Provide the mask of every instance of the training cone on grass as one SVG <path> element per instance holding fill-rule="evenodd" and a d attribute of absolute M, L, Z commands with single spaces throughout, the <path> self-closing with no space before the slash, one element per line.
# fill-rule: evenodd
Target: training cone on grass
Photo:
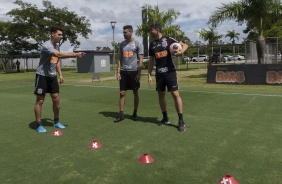
<path fill-rule="evenodd" d="M 155 159 L 148 154 L 144 154 L 139 158 L 139 162 L 142 164 L 145 164 L 152 163 L 154 160 Z"/>
<path fill-rule="evenodd" d="M 90 149 L 96 149 L 101 147 L 102 145 L 102 144 L 96 141 L 91 142 L 88 146 Z"/>
<path fill-rule="evenodd" d="M 59 130 L 55 130 L 52 134 L 52 136 L 59 136 L 63 135 L 63 132 Z"/>
<path fill-rule="evenodd" d="M 224 176 L 219 180 L 218 184 L 238 184 L 240 183 L 236 181 L 234 177 L 229 174 L 228 174 Z"/>

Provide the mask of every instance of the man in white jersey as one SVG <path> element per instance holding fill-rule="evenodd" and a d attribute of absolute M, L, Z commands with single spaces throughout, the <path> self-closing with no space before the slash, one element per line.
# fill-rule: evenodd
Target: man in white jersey
<path fill-rule="evenodd" d="M 123 33 L 125 40 L 119 44 L 119 57 L 117 71 L 117 79 L 120 85 L 120 90 L 119 109 L 120 111 L 118 117 L 113 122 L 117 123 L 124 120 L 124 108 L 126 92 L 128 90 L 133 90 L 134 98 L 134 108 L 132 118 L 135 122 L 138 118 L 137 113 L 139 102 L 139 95 L 138 90 L 140 87 L 140 80 L 143 61 L 143 57 L 144 49 L 142 43 L 134 39 L 132 35 L 133 33 L 133 29 L 131 25 L 127 25 L 123 27 Z"/>
<path fill-rule="evenodd" d="M 50 93 L 52 100 L 53 104 L 54 122 L 54 126 L 62 129 L 66 127 L 59 122 L 60 97 L 59 94 L 59 86 L 57 76 L 57 71 L 59 75 L 60 84 L 64 82 L 64 78 L 63 78 L 60 66 L 60 58 L 78 57 L 82 58 L 85 54 L 84 52 L 70 52 L 72 53 L 60 52 L 59 46 L 57 45 L 63 36 L 63 32 L 61 28 L 55 26 L 51 28 L 51 39 L 45 42 L 42 46 L 40 56 L 40 60 L 39 65 L 36 71 L 36 75 L 34 93 L 36 96 L 36 102 L 34 106 L 35 117 L 37 124 L 37 131 L 40 133 L 45 133 L 46 131 L 42 124 L 41 120 L 42 106 L 45 99 L 46 93 Z"/>

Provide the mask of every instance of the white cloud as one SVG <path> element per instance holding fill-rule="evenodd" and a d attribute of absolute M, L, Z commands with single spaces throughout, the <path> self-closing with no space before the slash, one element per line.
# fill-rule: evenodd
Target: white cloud
<path fill-rule="evenodd" d="M 150 1 L 144 0 L 125 0 L 121 1 L 105 0 L 82 0 L 78 1 L 72 0 L 50 0 L 54 6 L 61 8 L 67 7 L 69 11 L 75 11 L 78 15 L 82 15 L 90 20 L 92 32 L 92 35 L 89 35 L 89 39 L 80 38 L 81 45 L 80 49 L 94 49 L 98 46 L 110 46 L 113 38 L 112 29 L 110 23 L 113 20 L 117 21 L 115 32 L 115 41 L 119 42 L 123 40 L 122 27 L 127 24 L 131 24 L 135 29 L 136 26 L 141 24 L 141 6 L 148 4 L 152 6 L 158 5 L 161 11 L 166 11 L 169 9 L 174 9 L 179 11 L 181 15 L 175 23 L 180 25 L 182 29 L 192 41 L 200 40 L 196 32 L 204 28 L 208 28 L 207 21 L 212 12 L 223 3 L 231 2 L 231 0 L 204 0 L 200 1 L 188 0 L 173 0 L 175 1 L 163 0 Z M 223 24 L 217 29 L 220 34 L 225 34 L 233 29 L 240 34 L 240 42 L 245 36 L 242 31 L 245 26 L 238 27 L 235 22 L 231 21 Z M 19 6 L 15 5 L 12 0 L 1 0 L 0 15 L 0 20 L 6 21 L 10 18 L 4 15 L 13 8 L 19 8 Z M 43 8 L 42 0 L 24 0 L 24 1 L 35 5 L 39 8 Z M 64 43 L 61 50 L 70 50 L 71 48 L 69 43 Z M 228 42 L 228 38 L 223 38 L 223 42 Z M 141 38 L 136 37 L 136 38 L 141 40 Z"/>

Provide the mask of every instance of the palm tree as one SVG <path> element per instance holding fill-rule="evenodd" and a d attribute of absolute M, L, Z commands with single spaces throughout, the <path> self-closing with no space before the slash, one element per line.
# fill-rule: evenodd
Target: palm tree
<path fill-rule="evenodd" d="M 225 37 L 230 37 L 230 40 L 232 40 L 233 48 L 233 55 L 235 55 L 235 49 L 234 45 L 235 43 L 235 39 L 239 40 L 239 36 L 240 34 L 239 33 L 235 33 L 235 30 L 231 30 L 233 31 L 227 31 L 227 35 L 226 33 Z"/>
<path fill-rule="evenodd" d="M 277 18 L 281 16 L 280 13 L 280 0 L 238 0 L 240 1 L 232 2 L 225 4 L 223 2 L 222 6 L 217 9 L 211 16 L 208 23 L 214 25 L 214 26 L 227 20 L 234 20 L 240 24 L 245 23 L 247 24 L 247 28 L 251 31 L 257 32 L 258 35 L 257 46 L 258 64 L 264 63 L 264 49 L 265 43 L 264 34 L 264 30 L 268 29 L 266 20 L 270 17 L 275 17 Z"/>
<path fill-rule="evenodd" d="M 231 41 L 232 39 L 232 44 L 235 44 L 235 39 L 238 40 L 239 40 L 239 37 L 240 33 L 236 33 L 235 30 L 231 30 L 233 31 L 227 31 L 227 35 L 226 33 L 225 37 L 229 37 L 230 39 Z"/>
<path fill-rule="evenodd" d="M 153 7 L 149 5 L 144 5 L 142 8 L 145 13 L 147 17 L 147 21 L 143 24 L 139 25 L 137 25 L 136 35 L 139 36 L 146 36 L 144 37 L 150 36 L 149 33 L 149 28 L 152 23 L 157 22 L 162 26 L 162 32 L 167 36 L 169 36 L 180 39 L 185 38 L 185 35 L 183 31 L 182 32 L 179 25 L 172 25 L 172 22 L 177 19 L 180 14 L 180 12 L 173 9 L 170 9 L 166 12 L 162 12 L 160 11 L 158 6 L 157 5 Z"/>
<path fill-rule="evenodd" d="M 215 44 L 219 42 L 218 41 L 222 36 L 221 34 L 220 36 L 215 27 L 209 27 L 209 30 L 204 29 L 204 28 L 199 32 L 197 33 L 199 33 L 199 37 L 205 41 L 208 41 L 208 46 L 211 47 Z M 209 54 L 209 64 L 210 66 L 212 62 L 211 61 L 211 54 Z"/>

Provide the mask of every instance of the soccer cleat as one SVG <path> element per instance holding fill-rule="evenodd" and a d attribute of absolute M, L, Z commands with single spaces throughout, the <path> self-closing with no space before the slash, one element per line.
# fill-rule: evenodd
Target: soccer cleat
<path fill-rule="evenodd" d="M 166 119 L 162 119 L 158 124 L 158 126 L 162 126 L 166 125 L 170 123 L 169 119 L 165 120 Z"/>
<path fill-rule="evenodd" d="M 48 131 L 41 125 L 39 125 L 36 130 L 40 133 L 46 133 Z"/>
<path fill-rule="evenodd" d="M 137 121 L 138 120 L 138 116 L 135 114 L 133 114 L 131 118 L 133 121 Z"/>
<path fill-rule="evenodd" d="M 120 122 L 124 120 L 124 115 L 123 114 L 119 114 L 119 116 L 113 121 L 116 123 Z"/>
<path fill-rule="evenodd" d="M 65 128 L 65 126 L 59 122 L 55 123 L 54 126 L 58 128 L 63 129 Z"/>
<path fill-rule="evenodd" d="M 183 120 L 179 120 L 179 127 L 178 128 L 179 132 L 182 132 L 186 130 L 185 124 Z"/>

